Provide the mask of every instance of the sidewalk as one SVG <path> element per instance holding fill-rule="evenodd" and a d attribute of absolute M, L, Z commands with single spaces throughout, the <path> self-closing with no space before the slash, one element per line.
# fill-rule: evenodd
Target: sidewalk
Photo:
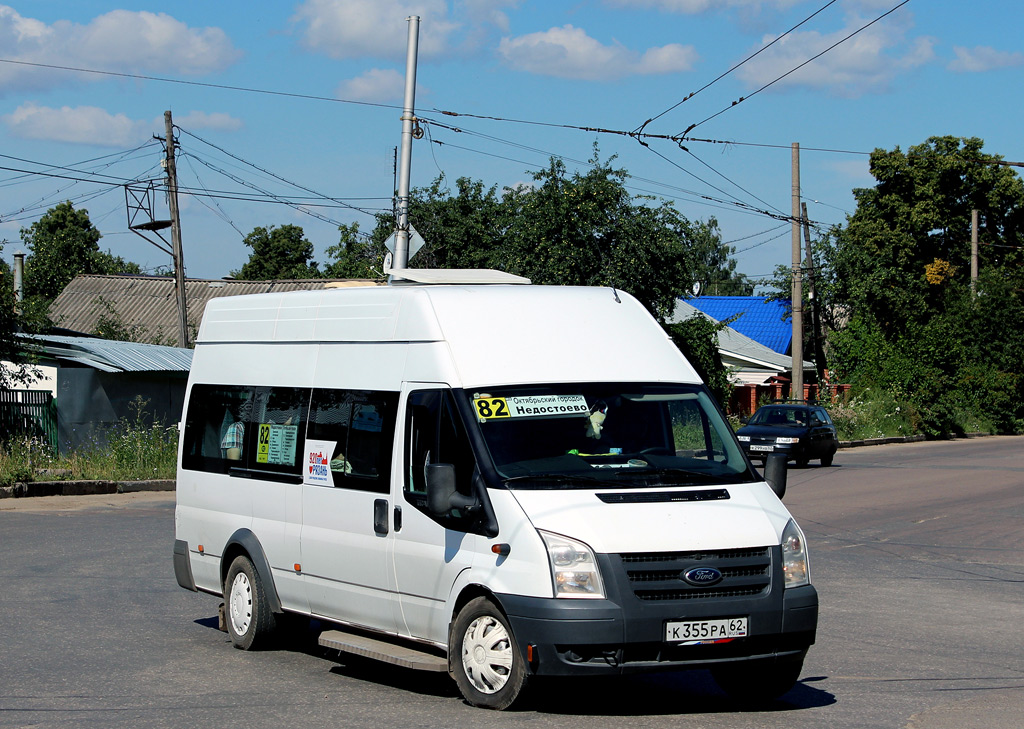
<path fill-rule="evenodd" d="M 133 481 L 53 481 L 19 482 L 9 486 L 0 486 L 0 499 L 6 498 L 79 495 L 99 495 L 155 491 L 173 491 L 175 487 L 175 480 L 163 480 Z"/>

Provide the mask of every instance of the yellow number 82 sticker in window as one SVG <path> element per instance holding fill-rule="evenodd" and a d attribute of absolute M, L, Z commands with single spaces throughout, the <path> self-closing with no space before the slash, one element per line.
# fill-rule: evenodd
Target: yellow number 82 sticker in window
<path fill-rule="evenodd" d="M 484 398 L 478 398 L 473 401 L 477 414 L 481 421 L 492 419 L 505 418 L 511 417 L 505 398 Z"/>

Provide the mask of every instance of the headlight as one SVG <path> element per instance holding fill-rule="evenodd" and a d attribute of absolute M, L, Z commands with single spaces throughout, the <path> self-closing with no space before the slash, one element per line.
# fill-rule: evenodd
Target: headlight
<path fill-rule="evenodd" d="M 780 437 L 776 438 L 776 444 L 795 444 L 799 443 L 800 438 L 796 437 Z"/>
<path fill-rule="evenodd" d="M 555 598 L 605 598 L 603 585 L 593 551 L 586 544 L 560 535 L 538 530 L 544 541 L 547 548 L 552 574 Z"/>
<path fill-rule="evenodd" d="M 740 442 L 749 442 L 750 440 L 750 436 L 746 435 L 738 435 L 737 437 Z"/>
<path fill-rule="evenodd" d="M 781 543 L 782 551 L 784 579 L 784 586 L 788 588 L 810 584 L 808 558 L 803 533 L 792 518 L 784 529 Z"/>

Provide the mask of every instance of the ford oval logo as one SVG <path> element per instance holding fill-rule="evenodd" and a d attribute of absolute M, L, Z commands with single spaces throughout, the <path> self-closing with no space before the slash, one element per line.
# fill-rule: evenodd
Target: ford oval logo
<path fill-rule="evenodd" d="M 685 571 L 681 576 L 683 580 L 692 585 L 699 586 L 708 586 L 716 584 L 723 579 L 722 573 L 717 569 L 709 567 L 699 567 Z"/>

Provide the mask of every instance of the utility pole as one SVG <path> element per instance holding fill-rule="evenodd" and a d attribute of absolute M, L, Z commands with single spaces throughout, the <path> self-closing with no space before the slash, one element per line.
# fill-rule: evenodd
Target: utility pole
<path fill-rule="evenodd" d="M 179 319 L 179 328 L 178 347 L 189 347 L 189 340 L 187 324 L 187 304 L 185 286 L 185 274 L 182 251 L 180 221 L 177 192 L 178 192 L 175 159 L 175 145 L 171 110 L 166 110 L 164 114 L 166 143 L 166 169 L 168 189 L 168 201 L 171 219 L 172 253 L 175 271 L 175 286 Z"/>
<path fill-rule="evenodd" d="M 407 269 L 409 255 L 410 225 L 408 215 L 409 209 L 412 142 L 416 135 L 422 136 L 422 131 L 418 126 L 414 112 L 415 102 L 416 68 L 420 16 L 411 16 L 406 19 L 409 24 L 408 31 L 405 95 L 402 118 L 402 139 L 397 202 L 398 221 L 395 236 L 395 248 L 392 269 Z"/>
<path fill-rule="evenodd" d="M 808 212 L 806 203 L 801 202 L 802 218 L 808 279 L 809 297 L 811 304 L 811 313 L 814 356 L 819 392 L 826 383 L 825 359 L 823 349 L 819 298 L 816 291 L 816 274 L 812 250 Z"/>
<path fill-rule="evenodd" d="M 979 235 L 978 231 L 979 219 L 979 211 L 973 208 L 971 222 L 971 271 L 970 288 L 972 297 L 976 297 L 977 293 L 977 283 L 979 272 Z"/>
<path fill-rule="evenodd" d="M 793 142 L 792 147 L 791 163 L 792 171 L 792 219 L 791 242 L 792 288 L 792 378 L 790 400 L 804 400 L 803 385 L 803 338 L 802 281 L 800 233 L 801 228 L 799 143 Z"/>

